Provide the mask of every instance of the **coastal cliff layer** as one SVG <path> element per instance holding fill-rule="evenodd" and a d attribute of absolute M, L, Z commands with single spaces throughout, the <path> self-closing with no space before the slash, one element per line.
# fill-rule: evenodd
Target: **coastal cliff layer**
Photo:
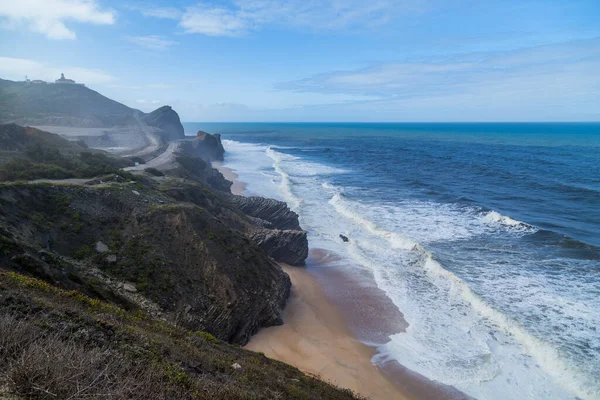
<path fill-rule="evenodd" d="M 0 263 L 4 267 L 41 276 L 67 287 L 76 287 L 95 276 L 105 277 L 104 284 L 97 283 L 102 291 L 111 292 L 111 281 L 130 282 L 133 291 L 141 293 L 157 306 L 168 319 L 189 329 L 206 331 L 225 341 L 244 344 L 259 328 L 282 323 L 280 315 L 289 292 L 290 284 L 288 276 L 245 236 L 221 221 L 224 214 L 232 214 L 232 219 L 241 218 L 234 211 L 220 207 L 217 197 L 196 192 L 204 208 L 189 202 L 180 202 L 168 195 L 169 189 L 158 190 L 149 184 L 127 182 L 120 184 L 114 183 L 92 186 L 73 186 L 54 184 L 5 184 L 0 187 L 0 225 L 10 237 L 11 247 L 0 253 Z"/>
<path fill-rule="evenodd" d="M 285 202 L 254 196 L 247 197 L 241 196 L 232 196 L 228 199 L 233 205 L 249 216 L 252 223 L 252 228 L 248 229 L 248 237 L 266 251 L 272 257 L 276 260 L 290 265 L 303 266 L 308 255 L 308 244 L 307 233 L 301 229 L 297 214 L 290 209 Z"/>

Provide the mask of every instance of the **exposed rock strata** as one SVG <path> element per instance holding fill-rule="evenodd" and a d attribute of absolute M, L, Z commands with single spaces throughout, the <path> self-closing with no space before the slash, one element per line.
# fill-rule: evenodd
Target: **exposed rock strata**
<path fill-rule="evenodd" d="M 308 243 L 306 231 L 290 230 L 256 229 L 248 233 L 248 237 L 255 243 L 263 249 L 272 257 L 276 260 L 290 265 L 299 266 L 304 265 L 308 254 Z"/>
<path fill-rule="evenodd" d="M 307 233 L 301 229 L 297 214 L 288 208 L 286 203 L 278 200 L 260 197 L 230 196 L 230 202 L 248 216 L 253 226 L 249 231 L 248 235 L 252 241 L 265 250 L 272 257 L 278 261 L 297 266 L 303 266 L 308 255 L 308 246 Z"/>
<path fill-rule="evenodd" d="M 232 182 L 225 179 L 219 171 L 211 167 L 209 163 L 198 157 L 186 155 L 178 155 L 176 158 L 177 163 L 182 167 L 177 170 L 171 172 L 186 178 L 202 182 L 217 190 L 229 193 Z"/>
<path fill-rule="evenodd" d="M 291 210 L 285 202 L 279 201 L 274 199 L 252 196 L 248 197 L 240 196 L 231 196 L 231 202 L 249 216 L 269 222 L 272 229 L 289 230 L 301 230 L 298 218 L 298 214 Z"/>

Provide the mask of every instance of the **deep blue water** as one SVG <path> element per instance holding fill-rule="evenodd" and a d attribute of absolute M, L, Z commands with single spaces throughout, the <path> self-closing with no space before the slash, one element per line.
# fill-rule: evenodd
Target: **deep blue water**
<path fill-rule="evenodd" d="M 403 311 L 411 327 L 407 333 L 395 335 L 379 349 L 382 353 L 429 377 L 452 385 L 481 398 L 600 398 L 600 282 L 600 123 L 520 124 L 184 124 L 188 135 L 199 129 L 224 135 L 227 162 L 248 184 L 249 193 L 284 198 L 300 215 L 303 227 L 310 232 L 310 247 L 321 247 L 343 254 L 352 265 L 372 271 L 377 283 Z M 349 235 L 351 242 L 346 248 L 339 242 L 338 233 Z"/>

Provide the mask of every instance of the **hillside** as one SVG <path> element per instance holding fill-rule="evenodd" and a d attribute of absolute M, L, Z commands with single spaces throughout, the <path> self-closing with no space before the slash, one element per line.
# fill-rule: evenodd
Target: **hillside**
<path fill-rule="evenodd" d="M 59 84 L 37 84 L 22 82 L 17 82 L 0 79 L 0 123 L 16 123 L 21 125 L 40 126 L 54 126 L 88 128 L 108 128 L 147 125 L 161 130 L 160 137 L 166 141 L 184 138 L 183 128 L 178 115 L 168 106 L 163 106 L 151 113 L 147 114 L 110 99 L 91 89 L 81 85 Z"/>
<path fill-rule="evenodd" d="M 141 111 L 132 109 L 120 103 L 110 99 L 84 86 L 78 85 L 56 84 L 31 84 L 0 79 L 0 121 L 9 122 L 26 123 L 30 125 L 54 125 L 48 122 L 62 122 L 55 125 L 90 127 L 108 127 L 120 124 L 135 113 L 141 113 Z"/>
<path fill-rule="evenodd" d="M 40 280 L 0 269 L 0 399 L 13 400 L 38 399 L 111 399 L 115 400 L 178 399 L 269 400 L 273 399 L 348 400 L 357 398 L 350 391 L 337 388 L 301 372 L 295 368 L 253 352 L 223 342 L 206 332 L 187 330 L 151 316 L 141 311 L 128 311 L 120 307 L 87 296 L 75 291 L 64 290 Z"/>
<path fill-rule="evenodd" d="M 120 169 L 133 161 L 111 156 L 41 130 L 10 124 L 0 125 L 0 145 L 6 156 L 0 163 L 0 398 L 17 399 L 73 398 L 156 399 L 353 399 L 356 395 L 305 375 L 292 367 L 240 348 L 261 328 L 281 324 L 281 314 L 291 289 L 290 278 L 274 260 L 301 265 L 307 256 L 308 242 L 295 214 L 285 203 L 267 199 L 238 197 L 229 194 L 229 182 L 195 154 L 209 158 L 223 156 L 219 136 L 205 135 L 195 141 L 193 148 L 181 147 L 161 169 L 134 166 L 131 173 Z M 180 143 L 173 141 L 169 147 L 178 148 Z"/>

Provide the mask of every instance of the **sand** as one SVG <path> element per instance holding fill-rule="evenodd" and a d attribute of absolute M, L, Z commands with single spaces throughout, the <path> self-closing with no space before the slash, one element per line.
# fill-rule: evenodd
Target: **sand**
<path fill-rule="evenodd" d="M 283 315 L 284 325 L 263 329 L 251 339 L 246 349 L 262 352 L 269 357 L 295 366 L 305 372 L 313 374 L 340 387 L 348 388 L 366 397 L 373 399 L 405 399 L 409 398 L 372 363 L 371 359 L 375 353 L 373 349 L 354 338 L 336 307 L 329 301 L 318 282 L 306 269 L 281 265 L 292 281 L 292 291 Z"/>
<path fill-rule="evenodd" d="M 231 188 L 231 192 L 235 195 L 243 195 L 246 189 L 246 184 L 238 180 L 238 175 L 229 168 L 224 166 L 222 162 L 214 161 L 212 163 L 212 167 L 218 170 L 224 177 L 226 179 L 234 183 Z"/>
<path fill-rule="evenodd" d="M 321 249 L 311 249 L 306 268 L 279 264 L 291 278 L 292 289 L 283 314 L 284 325 L 261 329 L 245 347 L 250 350 L 264 353 L 268 357 L 287 363 L 340 387 L 350 389 L 364 397 L 375 400 L 431 399 L 460 400 L 469 398 L 453 388 L 429 380 L 407 369 L 396 362 L 389 362 L 380 368 L 371 362 L 376 353 L 376 346 L 386 342 L 389 335 L 405 331 L 408 325 L 400 311 L 376 285 L 371 276 L 353 276 L 345 272 L 338 256 Z M 246 187 L 232 170 L 217 162 L 212 163 L 233 184 L 231 190 L 233 194 L 244 195 Z M 375 347 L 369 346 L 363 342 L 372 343 Z"/>

